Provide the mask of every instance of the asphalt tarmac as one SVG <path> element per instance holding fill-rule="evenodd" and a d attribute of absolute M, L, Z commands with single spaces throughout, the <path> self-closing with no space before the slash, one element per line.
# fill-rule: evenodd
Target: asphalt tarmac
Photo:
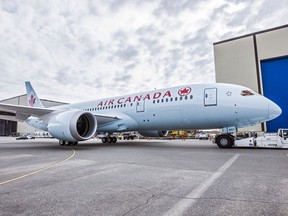
<path fill-rule="evenodd" d="M 288 215 L 288 150 L 264 149 L 220 149 L 209 141 L 189 140 L 184 141 L 180 140 L 146 140 L 120 141 L 115 144 L 103 144 L 98 140 L 91 140 L 72 147 L 60 147 L 55 139 L 42 139 L 17 141 L 13 138 L 0 137 L 0 215 L 86 215 L 120 216 L 163 215 L 250 215 Z"/>

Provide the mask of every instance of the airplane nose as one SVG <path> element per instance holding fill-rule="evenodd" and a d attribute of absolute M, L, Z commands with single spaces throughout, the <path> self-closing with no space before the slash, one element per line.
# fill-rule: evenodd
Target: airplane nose
<path fill-rule="evenodd" d="M 268 104 L 269 108 L 269 120 L 271 120 L 279 116 L 282 112 L 281 108 L 276 104 L 273 102 L 269 100 Z"/>

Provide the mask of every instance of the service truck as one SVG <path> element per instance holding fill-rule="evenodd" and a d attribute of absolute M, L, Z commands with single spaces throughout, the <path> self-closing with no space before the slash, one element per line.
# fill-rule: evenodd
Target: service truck
<path fill-rule="evenodd" d="M 245 138 L 239 138 L 231 136 L 230 140 L 226 140 L 224 136 L 223 137 L 220 135 L 215 138 L 215 142 L 220 148 L 239 147 L 249 147 L 270 148 L 279 148 L 288 149 L 288 129 L 283 128 L 279 128 L 281 129 L 278 129 L 277 133 L 266 133 L 265 132 L 263 136 L 256 136 Z M 224 145 L 229 142 L 233 144 L 231 145 Z M 229 141 L 233 139 L 233 143 Z"/>

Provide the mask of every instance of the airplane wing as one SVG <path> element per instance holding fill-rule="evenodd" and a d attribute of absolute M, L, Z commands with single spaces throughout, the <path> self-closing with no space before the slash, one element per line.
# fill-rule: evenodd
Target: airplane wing
<path fill-rule="evenodd" d="M 41 107 L 29 107 L 25 106 L 15 105 L 0 103 L 0 119 L 15 121 L 23 121 L 29 117 L 30 116 L 40 117 L 51 113 L 55 111 L 56 111 L 56 109 L 52 109 Z M 104 125 L 115 121 L 119 119 L 117 116 L 107 115 L 94 114 L 94 115 L 97 119 L 98 126 L 99 125 Z M 57 109 L 57 111 L 61 111 L 59 110 Z"/>
<path fill-rule="evenodd" d="M 25 106 L 15 105 L 0 103 L 0 110 L 15 113 L 28 114 L 26 115 L 32 116 L 39 117 L 50 113 L 56 110 L 54 110 L 47 108 L 43 108 L 29 107 Z"/>

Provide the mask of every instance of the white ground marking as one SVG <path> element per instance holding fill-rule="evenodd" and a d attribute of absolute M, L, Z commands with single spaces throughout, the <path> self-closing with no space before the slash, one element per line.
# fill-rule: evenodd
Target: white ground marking
<path fill-rule="evenodd" d="M 236 154 L 231 158 L 222 166 L 215 172 L 205 181 L 204 181 L 198 186 L 188 194 L 184 197 L 187 197 L 183 199 L 177 203 L 168 211 L 163 215 L 170 216 L 183 215 L 183 214 L 197 199 L 201 197 L 218 178 L 223 175 L 226 170 L 237 160 L 240 155 Z"/>

